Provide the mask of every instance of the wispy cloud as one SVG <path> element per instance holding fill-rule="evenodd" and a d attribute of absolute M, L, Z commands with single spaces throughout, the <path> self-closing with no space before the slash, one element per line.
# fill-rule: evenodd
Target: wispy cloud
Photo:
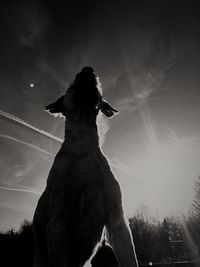
<path fill-rule="evenodd" d="M 99 138 L 100 147 L 102 147 L 105 141 L 107 132 L 109 131 L 110 127 L 108 120 L 104 118 L 102 114 L 100 112 L 97 117 L 97 123 Z"/>
<path fill-rule="evenodd" d="M 109 160 L 110 165 L 114 168 L 118 170 L 119 170 L 125 174 L 128 174 L 129 176 L 133 176 L 133 172 L 132 170 L 127 167 L 129 166 L 127 166 L 118 159 L 117 158 L 113 158 Z"/>
<path fill-rule="evenodd" d="M 54 69 L 48 64 L 46 62 L 41 60 L 42 59 L 38 59 L 37 66 L 39 69 L 39 70 L 47 73 L 62 85 L 65 89 L 66 91 L 66 87 L 67 89 L 69 85 L 60 73 Z"/>
<path fill-rule="evenodd" d="M 139 115 L 145 129 L 146 135 L 150 145 L 154 146 L 158 143 L 156 127 L 156 123 L 153 118 L 152 115 L 149 103 L 156 91 L 161 90 L 163 81 L 165 76 L 165 71 L 172 67 L 175 63 L 171 63 L 171 64 L 167 62 L 167 64 L 163 66 L 158 65 L 147 72 L 139 73 L 138 75 L 134 76 L 129 75 L 129 80 L 131 85 L 132 91 L 131 100 L 134 105 L 136 110 L 139 111 Z"/>
<path fill-rule="evenodd" d="M 136 105 L 135 100 L 134 98 L 130 96 L 131 97 L 126 97 L 121 99 L 117 104 L 117 107 L 120 112 L 121 114 L 121 112 L 125 114 L 127 115 L 125 116 L 132 115 L 135 110 L 137 109 Z"/>
<path fill-rule="evenodd" d="M 50 22 L 49 18 L 47 18 L 46 14 L 43 12 L 42 7 L 38 1 L 37 2 L 33 1 L 28 1 L 18 6 L 17 13 L 14 14 L 15 18 L 11 21 L 10 19 L 10 23 L 15 30 L 15 34 L 17 35 L 18 40 L 22 45 L 27 46 L 33 48 L 37 45 L 43 35 L 48 29 Z"/>

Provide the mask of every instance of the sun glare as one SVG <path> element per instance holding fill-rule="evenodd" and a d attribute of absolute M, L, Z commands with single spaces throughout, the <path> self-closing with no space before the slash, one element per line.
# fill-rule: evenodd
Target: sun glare
<path fill-rule="evenodd" d="M 183 141 L 171 144 L 157 144 L 157 146 L 147 148 L 145 152 L 135 158 L 132 162 L 128 162 L 133 174 L 132 178 L 126 181 L 122 181 L 121 180 L 124 194 L 124 204 L 128 214 L 133 215 L 133 206 L 144 205 L 154 214 L 164 217 L 162 216 L 186 213 L 189 209 L 194 195 L 194 182 L 199 172 L 199 165 L 197 159 L 200 155 L 197 156 L 197 150 L 194 150 L 195 143 L 193 139 L 183 140 Z"/>

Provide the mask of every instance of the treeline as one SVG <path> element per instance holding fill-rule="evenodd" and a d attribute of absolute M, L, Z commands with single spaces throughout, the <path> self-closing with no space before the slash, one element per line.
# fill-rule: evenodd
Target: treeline
<path fill-rule="evenodd" d="M 200 259 L 200 231 L 195 233 L 199 237 L 194 241 L 191 230 L 194 229 L 194 224 L 188 219 L 183 218 L 179 219 L 174 217 L 167 217 L 161 222 L 152 218 L 141 213 L 142 214 L 138 214 L 129 220 L 130 225 L 135 245 L 138 258 L 141 264 L 162 263 L 170 263 L 188 261 L 195 261 Z"/>
<path fill-rule="evenodd" d="M 4 266 L 9 267 L 18 266 L 25 267 L 32 267 L 33 265 L 34 246 L 32 230 L 32 225 L 28 221 L 24 221 L 21 226 L 18 232 L 14 231 L 13 229 L 6 232 L 1 232 L 0 235 L 0 248 L 1 260 L 1 264 L 4 263 Z"/>
<path fill-rule="evenodd" d="M 150 217 L 144 209 L 142 212 L 138 212 L 134 217 L 129 220 L 130 225 L 136 249 L 137 255 L 140 265 L 150 265 L 156 263 L 169 263 L 185 261 L 192 261 L 199 260 L 200 250 L 200 228 L 198 222 L 192 217 L 186 220 L 184 219 L 180 221 L 174 217 L 166 218 L 161 222 Z M 32 267 L 33 261 L 34 249 L 32 229 L 32 224 L 25 220 L 18 232 L 11 230 L 4 233 L 0 233 L 0 241 L 1 261 L 6 263 L 7 267 L 15 266 L 28 267 Z M 101 254 L 103 258 L 103 251 Z"/>

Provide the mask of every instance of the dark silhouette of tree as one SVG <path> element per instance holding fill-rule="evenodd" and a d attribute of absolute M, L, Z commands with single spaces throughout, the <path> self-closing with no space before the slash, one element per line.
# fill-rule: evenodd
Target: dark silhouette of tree
<path fill-rule="evenodd" d="M 195 193 L 191 208 L 190 215 L 185 225 L 187 236 L 187 237 L 190 247 L 192 247 L 192 251 L 193 257 L 194 259 L 198 258 L 199 260 L 200 256 L 200 178 L 199 176 L 194 186 L 195 192 Z"/>
<path fill-rule="evenodd" d="M 199 233 L 196 232 L 199 227 L 193 217 L 192 217 L 185 221 L 185 226 L 183 226 L 177 218 L 171 217 L 165 218 L 163 222 L 161 222 L 149 216 L 147 210 L 143 208 L 133 217 L 129 219 L 129 222 L 135 244 L 137 256 L 139 260 L 139 265 L 149 265 L 150 262 L 154 263 L 170 263 L 176 261 L 192 260 L 197 259 L 192 255 L 197 255 L 196 250 L 199 250 Z M 7 267 L 19 266 L 24 267 L 32 267 L 33 265 L 34 246 L 33 242 L 32 225 L 29 221 L 24 221 L 17 232 L 12 229 L 6 232 L 0 232 L 0 240 L 1 262 L 5 262 Z M 117 262 L 112 248 L 103 243 L 102 243 L 92 261 L 92 266 L 96 267 L 101 266 L 117 266 Z M 188 241 L 188 232 L 191 238 L 195 241 L 194 244 Z M 183 239 L 184 242 L 172 242 L 170 241 L 179 241 Z"/>
<path fill-rule="evenodd" d="M 169 249 L 171 260 L 172 263 L 177 262 L 186 261 L 190 261 L 192 260 L 191 251 L 192 248 L 190 243 L 188 243 L 188 239 L 185 226 L 186 222 L 185 218 L 184 217 L 181 221 L 179 218 L 171 216 L 164 219 L 164 224 L 166 232 L 169 242 Z"/>
<path fill-rule="evenodd" d="M 149 216 L 147 210 L 143 207 L 134 217 L 129 220 L 135 245 L 136 247 L 136 251 L 140 264 L 158 263 L 169 263 L 188 260 L 191 259 L 189 250 L 190 246 L 187 246 L 186 242 L 186 238 L 184 235 L 184 231 L 183 226 L 179 219 L 174 217 L 167 217 L 161 222 Z"/>
<path fill-rule="evenodd" d="M 200 177 L 198 177 L 198 179 L 195 183 L 195 194 L 194 199 L 192 205 L 191 218 L 192 216 L 194 220 L 195 219 L 199 224 L 200 222 Z"/>
<path fill-rule="evenodd" d="M 165 230 L 162 223 L 150 217 L 144 208 L 139 212 L 134 217 L 129 220 L 136 249 L 137 256 L 140 263 L 145 264 L 149 264 L 149 262 L 169 262 L 170 255 L 169 252 L 169 246 L 166 235 Z"/>
<path fill-rule="evenodd" d="M 21 226 L 18 232 L 16 232 L 12 229 L 5 233 L 0 233 L 0 244 L 1 258 L 1 262 L 4 262 L 4 266 L 11 267 L 11 266 L 32 267 L 33 263 L 33 254 L 34 250 L 33 243 L 32 224 L 27 221 L 24 221 Z"/>

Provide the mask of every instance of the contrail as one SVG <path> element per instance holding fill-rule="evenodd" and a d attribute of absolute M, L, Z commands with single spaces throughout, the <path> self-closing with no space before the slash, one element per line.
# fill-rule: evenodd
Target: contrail
<path fill-rule="evenodd" d="M 41 191 L 37 190 L 30 189 L 16 188 L 8 187 L 0 186 L 0 189 L 6 190 L 13 191 L 23 192 L 30 193 L 38 195 L 40 195 L 43 193 Z"/>
<path fill-rule="evenodd" d="M 25 122 L 18 118 L 8 113 L 4 112 L 0 110 L 0 115 L 10 120 L 28 128 L 41 134 L 51 139 L 60 143 L 64 142 L 63 141 L 62 139 L 53 135 L 49 133 L 39 129 L 33 126 L 26 122 Z M 37 146 L 27 142 L 21 140 L 11 136 L 3 134 L 0 133 L 0 137 L 8 139 L 25 145 L 48 155 L 54 157 L 55 155 Z M 6 190 L 13 191 L 23 192 L 30 193 L 38 195 L 41 195 L 42 192 L 38 190 L 31 189 L 17 188 L 0 186 L 0 189 Z"/>
<path fill-rule="evenodd" d="M 1 116 L 19 124 L 30 129 L 55 141 L 61 144 L 63 143 L 63 139 L 60 138 L 45 131 L 37 128 L 26 122 L 17 117 L 14 116 L 6 112 L 0 110 L 0 116 Z M 7 135 L 1 134 L 0 135 L 1 136 L 17 142 L 21 143 L 39 151 L 46 154 L 51 156 L 54 157 L 55 155 L 44 150 L 40 148 L 39 147 L 23 141 L 19 139 Z M 124 171 L 121 167 L 111 163 L 111 167 L 113 167 L 124 172 Z"/>
<path fill-rule="evenodd" d="M 27 146 L 39 151 L 46 154 L 51 156 L 54 157 L 55 155 L 51 153 L 47 152 L 49 151 L 44 150 L 37 146 L 27 142 L 21 140 L 8 135 L 5 135 L 0 133 L 0 137 L 8 139 L 22 144 L 27 145 Z"/>
<path fill-rule="evenodd" d="M 12 121 L 19 123 L 19 124 L 24 126 L 43 135 L 51 139 L 60 143 L 64 142 L 62 141 L 64 140 L 60 138 L 47 132 L 43 130 L 41 130 L 22 120 L 17 117 L 14 116 L 10 114 L 0 110 L 0 114 L 1 116 L 6 118 Z"/>

